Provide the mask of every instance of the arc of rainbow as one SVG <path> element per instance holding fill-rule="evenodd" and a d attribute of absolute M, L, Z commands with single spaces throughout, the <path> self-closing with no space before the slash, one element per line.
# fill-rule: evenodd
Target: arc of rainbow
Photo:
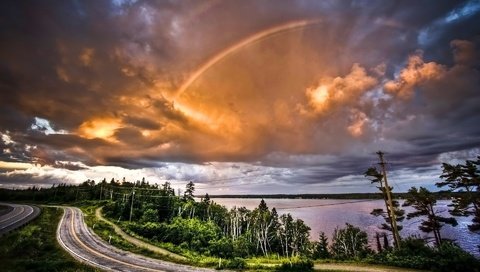
<path fill-rule="evenodd" d="M 213 66 L 222 60 L 235 52 L 240 49 L 252 44 L 282 33 L 293 30 L 305 27 L 311 25 L 317 24 L 321 21 L 318 19 L 313 19 L 311 20 L 306 20 L 296 21 L 281 25 L 277 26 L 264 30 L 246 38 L 235 44 L 223 50 L 211 58 L 207 61 L 191 74 L 188 78 L 180 87 L 177 91 L 175 95 L 175 100 L 184 92 L 204 73 Z"/>

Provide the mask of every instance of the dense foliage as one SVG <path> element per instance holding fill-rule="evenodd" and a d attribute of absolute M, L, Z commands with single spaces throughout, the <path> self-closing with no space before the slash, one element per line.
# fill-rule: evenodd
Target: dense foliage
<path fill-rule="evenodd" d="M 424 240 L 412 237 L 407 238 L 402 240 L 398 249 L 392 249 L 383 251 L 368 257 L 369 262 L 379 264 L 420 269 L 425 269 L 442 272 L 459 271 L 467 271 L 476 272 L 480 271 L 480 262 L 470 254 L 464 251 L 452 242 L 444 242 L 438 247 L 431 247 L 426 244 Z"/>
<path fill-rule="evenodd" d="M 291 214 L 278 215 L 275 208 L 269 209 L 266 203 L 262 200 L 257 208 L 251 211 L 243 207 L 228 209 L 211 201 L 207 195 L 200 201 L 194 201 L 193 195 L 194 189 L 194 183 L 189 183 L 183 197 L 176 196 L 168 183 L 156 188 L 140 184 L 135 190 L 140 193 L 134 193 L 133 188 L 129 195 L 124 194 L 116 198 L 104 207 L 105 216 L 122 221 L 130 221 L 125 226 L 132 231 L 144 237 L 154 241 L 171 243 L 180 247 L 209 255 L 226 258 L 243 257 L 276 253 L 286 257 L 307 255 L 310 249 L 309 234 L 310 229 L 302 220 L 292 218 Z"/>

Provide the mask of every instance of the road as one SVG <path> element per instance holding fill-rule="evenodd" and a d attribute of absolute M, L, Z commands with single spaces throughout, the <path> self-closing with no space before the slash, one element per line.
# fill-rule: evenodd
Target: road
<path fill-rule="evenodd" d="M 20 204 L 0 203 L 2 205 L 12 207 L 11 211 L 1 216 L 0 217 L 0 236 L 1 236 L 19 227 L 24 225 L 30 221 L 35 218 L 41 213 L 39 207 Z"/>
<path fill-rule="evenodd" d="M 72 207 L 64 207 L 64 214 L 59 224 L 57 231 L 57 239 L 61 246 L 75 258 L 80 261 L 106 271 L 177 271 L 182 272 L 205 271 L 217 271 L 213 269 L 207 269 L 172 263 L 146 257 L 121 250 L 112 246 L 104 241 L 88 229 L 83 219 L 83 214 L 80 209 Z"/>

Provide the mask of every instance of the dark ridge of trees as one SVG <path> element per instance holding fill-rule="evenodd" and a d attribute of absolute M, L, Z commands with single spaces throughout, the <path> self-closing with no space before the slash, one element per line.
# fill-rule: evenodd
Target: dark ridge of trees
<path fill-rule="evenodd" d="M 380 193 L 356 193 L 334 194 L 257 194 L 235 195 L 230 194 L 226 195 L 209 195 L 211 199 L 218 198 L 243 198 L 250 199 L 248 198 L 269 199 L 383 199 L 383 195 L 379 192 Z M 456 196 L 465 194 L 461 192 L 441 191 L 436 192 L 432 192 L 437 200 L 444 199 L 449 199 Z M 396 199 L 404 199 L 408 196 L 408 192 L 395 192 L 394 195 Z"/>

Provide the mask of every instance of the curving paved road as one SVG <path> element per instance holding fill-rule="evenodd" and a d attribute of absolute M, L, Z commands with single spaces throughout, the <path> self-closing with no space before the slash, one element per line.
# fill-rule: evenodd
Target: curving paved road
<path fill-rule="evenodd" d="M 178 271 L 182 272 L 205 271 L 214 271 L 216 270 L 195 267 L 162 261 L 142 256 L 118 249 L 110 245 L 105 242 L 95 234 L 90 231 L 84 222 L 83 217 L 83 213 L 78 208 L 70 207 L 64 207 L 64 214 L 59 224 L 57 231 L 57 239 L 61 246 L 71 254 L 75 258 L 80 261 L 107 271 Z"/>
<path fill-rule="evenodd" d="M 40 213 L 40 209 L 35 206 L 24 205 L 20 204 L 0 203 L 0 204 L 5 206 L 9 206 L 13 209 L 8 213 L 0 216 L 0 236 L 1 236 L 19 227 L 24 225 L 33 219 L 37 217 Z"/>

